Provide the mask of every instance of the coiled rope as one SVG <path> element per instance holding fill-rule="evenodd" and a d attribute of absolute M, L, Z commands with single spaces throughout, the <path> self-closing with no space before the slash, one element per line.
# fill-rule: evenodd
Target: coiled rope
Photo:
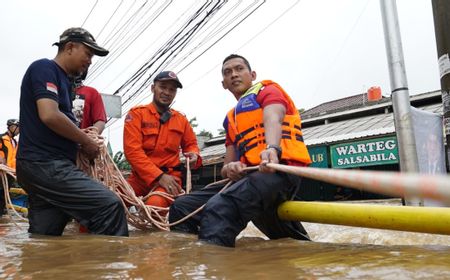
<path fill-rule="evenodd" d="M 159 195 L 172 202 L 177 198 L 174 195 L 158 191 L 151 190 L 149 194 L 143 197 L 136 196 L 134 191 L 123 176 L 111 157 L 108 153 L 105 145 L 101 145 L 99 156 L 93 160 L 89 160 L 82 152 L 78 152 L 77 162 L 77 166 L 91 177 L 103 184 L 116 194 L 121 200 L 126 211 L 128 223 L 138 229 L 148 229 L 157 228 L 162 230 L 169 231 L 171 226 L 180 223 L 201 211 L 203 206 L 181 220 L 171 224 L 168 221 L 168 213 L 169 207 L 162 207 L 147 205 L 144 203 L 151 195 Z M 188 160 L 186 160 L 187 171 L 186 182 L 186 191 L 180 190 L 179 196 L 191 192 L 191 174 Z M 86 130 L 89 136 L 94 139 L 99 143 L 104 139 L 94 130 Z M 229 180 L 223 180 L 211 184 L 205 187 L 226 183 Z"/>
<path fill-rule="evenodd" d="M 0 173 L 1 181 L 3 188 L 6 207 L 11 209 L 13 214 L 18 217 L 18 219 L 23 221 L 27 221 L 27 219 L 17 212 L 13 205 L 9 192 L 10 187 L 9 186 L 8 178 L 7 177 L 8 175 L 16 179 L 16 177 L 15 170 L 6 165 L 2 164 L 0 164 Z M 16 222 L 15 220 L 11 219 L 14 224 L 19 227 L 20 227 Z"/>

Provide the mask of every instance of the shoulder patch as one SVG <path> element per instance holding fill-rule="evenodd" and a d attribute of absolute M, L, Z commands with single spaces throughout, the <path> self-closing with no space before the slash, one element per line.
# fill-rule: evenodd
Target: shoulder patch
<path fill-rule="evenodd" d="M 131 115 L 132 114 L 127 113 L 129 114 L 126 115 L 125 122 L 131 122 L 133 119 Z"/>
<path fill-rule="evenodd" d="M 51 92 L 56 93 L 54 94 L 58 95 L 58 89 L 56 85 L 50 82 L 47 82 L 46 85 L 46 89 Z"/>

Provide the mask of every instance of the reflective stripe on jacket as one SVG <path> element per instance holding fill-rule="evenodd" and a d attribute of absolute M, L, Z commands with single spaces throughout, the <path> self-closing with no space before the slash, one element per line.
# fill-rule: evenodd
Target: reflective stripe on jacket
<path fill-rule="evenodd" d="M 286 114 L 282 123 L 282 129 L 280 145 L 282 149 L 281 159 L 301 162 L 305 164 L 310 164 L 311 160 L 305 144 L 304 145 L 303 136 L 301 129 L 301 117 L 292 100 L 282 88 L 277 84 L 269 80 L 265 80 L 254 85 L 240 98 L 236 107 L 229 111 L 224 122 L 224 127 L 235 147 L 238 153 L 238 157 L 242 162 L 253 165 L 258 165 L 260 162 L 260 153 L 266 148 L 265 137 L 265 133 L 263 121 L 263 110 L 260 105 L 256 100 L 258 94 L 265 86 L 272 85 L 276 87 L 282 92 L 294 114 L 290 115 Z"/>
<path fill-rule="evenodd" d="M 15 139 L 10 137 L 7 133 L 6 133 L 1 136 L 0 147 L 0 156 L 6 159 L 6 165 L 14 169 L 16 168 L 16 159 L 17 147 L 17 143 Z"/>

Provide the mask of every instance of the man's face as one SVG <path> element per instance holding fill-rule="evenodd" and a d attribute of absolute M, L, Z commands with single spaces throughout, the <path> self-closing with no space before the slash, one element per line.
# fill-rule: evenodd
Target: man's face
<path fill-rule="evenodd" d="M 252 82 L 256 79 L 256 72 L 250 70 L 242 58 L 234 58 L 227 61 L 223 64 L 222 71 L 223 80 L 222 83 L 224 89 L 228 89 L 230 91 L 234 94 L 236 98 L 240 97 L 243 94 L 252 86 Z"/>
<path fill-rule="evenodd" d="M 162 109 L 167 109 L 173 101 L 176 95 L 177 91 L 177 86 L 175 81 L 167 80 L 169 81 L 157 81 L 151 86 L 151 90 L 153 93 L 153 101 L 156 105 Z"/>
<path fill-rule="evenodd" d="M 67 50 L 70 56 L 70 70 L 72 75 L 77 76 L 84 72 L 88 70 L 88 69 L 91 64 L 94 53 L 91 49 L 82 43 L 74 42 L 67 42 Z"/>
<path fill-rule="evenodd" d="M 15 125 L 10 125 L 8 128 L 10 132 L 13 136 L 15 136 L 19 134 L 19 126 Z"/>

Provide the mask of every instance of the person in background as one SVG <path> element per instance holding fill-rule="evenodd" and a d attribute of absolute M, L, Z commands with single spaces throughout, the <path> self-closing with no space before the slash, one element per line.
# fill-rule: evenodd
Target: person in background
<path fill-rule="evenodd" d="M 106 114 L 105 109 L 102 98 L 98 91 L 94 88 L 89 86 L 84 85 L 83 82 L 87 76 L 87 71 L 84 71 L 84 73 L 78 76 L 73 79 L 73 91 L 74 95 L 73 104 L 73 108 L 72 110 L 76 118 L 80 128 L 83 129 L 91 127 L 95 127 L 98 132 L 98 134 L 102 134 L 105 127 L 106 121 Z"/>
<path fill-rule="evenodd" d="M 227 113 L 224 123 L 226 134 L 226 153 L 221 173 L 223 177 L 231 179 L 234 183 L 219 193 L 223 186 L 214 186 L 177 198 L 169 209 L 169 223 L 178 221 L 206 203 L 202 211 L 185 221 L 171 227 L 171 230 L 198 234 L 199 239 L 213 244 L 230 247 L 234 247 L 236 237 L 247 225 L 251 221 L 270 239 L 289 237 L 302 240 L 311 240 L 300 222 L 283 221 L 278 218 L 277 209 L 282 202 L 294 198 L 300 185 L 301 178 L 290 174 L 276 172 L 264 164 L 271 163 L 280 163 L 297 166 L 306 166 L 312 163 L 302 136 L 300 115 L 292 100 L 278 84 L 268 80 L 253 84 L 257 74 L 251 69 L 249 62 L 242 56 L 233 54 L 225 58 L 222 66 L 223 88 L 229 90 L 238 101 L 237 105 Z M 247 166 L 259 166 L 259 170 L 251 173 L 244 170 Z"/>
<path fill-rule="evenodd" d="M 61 235 L 68 221 L 75 218 L 92 233 L 119 236 L 128 236 L 127 222 L 124 208 L 118 196 L 101 184 L 89 177 L 75 165 L 76 156 L 79 149 L 91 160 L 99 154 L 100 143 L 89 137 L 85 131 L 77 127 L 75 118 L 72 112 L 71 85 L 69 78 L 87 70 L 90 65 L 93 55 L 106 56 L 109 52 L 97 44 L 94 38 L 87 30 L 78 27 L 65 30 L 56 44 L 59 50 L 53 60 L 41 59 L 34 62 L 29 66 L 22 80 L 20 102 L 21 137 L 17 155 L 16 170 L 18 182 L 28 193 L 29 211 L 29 232 L 34 234 L 53 235 Z"/>
<path fill-rule="evenodd" d="M 163 71 L 154 78 L 154 83 L 150 86 L 153 94 L 153 100 L 150 104 L 138 106 L 131 109 L 126 116 L 124 128 L 124 153 L 133 171 L 127 180 L 134 190 L 137 196 L 145 196 L 151 191 L 158 191 L 176 196 L 182 191 L 182 166 L 180 160 L 180 149 L 187 158 L 192 168 L 197 168 L 201 166 L 201 160 L 195 134 L 188 120 L 184 115 L 170 107 L 176 95 L 177 89 L 183 87 L 175 73 L 171 71 Z M 151 195 L 145 204 L 161 207 L 168 207 L 172 202 L 160 195 Z"/>
<path fill-rule="evenodd" d="M 101 135 L 105 127 L 106 121 L 106 113 L 102 98 L 98 91 L 94 87 L 86 86 L 83 83 L 87 76 L 88 72 L 87 70 L 80 75 L 71 78 L 72 84 L 72 97 L 73 99 L 72 104 L 73 106 L 72 111 L 75 116 L 79 128 L 84 129 L 94 129 L 95 132 Z M 86 227 L 80 225 L 79 230 L 82 233 L 87 233 L 88 231 Z"/>
<path fill-rule="evenodd" d="M 0 142 L 0 164 L 4 164 L 13 169 L 17 168 L 16 167 L 16 155 L 18 144 L 17 140 L 15 138 L 19 133 L 19 119 L 9 119 L 6 124 L 7 126 L 7 131 L 1 135 Z M 3 184 L 0 180 L 0 216 L 7 213 L 4 191 L 5 186 Z M 8 175 L 7 178 L 9 187 L 11 187 L 14 181 L 12 177 Z"/>

